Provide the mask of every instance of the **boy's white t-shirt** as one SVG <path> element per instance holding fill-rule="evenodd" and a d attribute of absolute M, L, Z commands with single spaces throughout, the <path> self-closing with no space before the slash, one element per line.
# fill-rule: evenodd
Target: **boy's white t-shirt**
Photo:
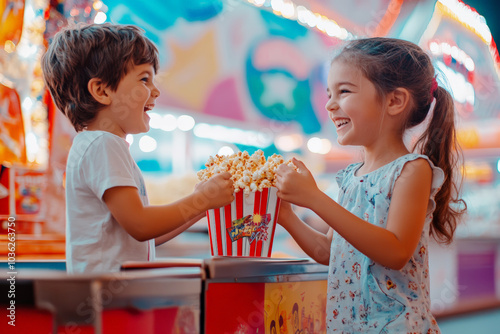
<path fill-rule="evenodd" d="M 122 263 L 126 261 L 152 261 L 155 255 L 154 240 L 143 242 L 138 241 L 128 234 L 124 228 L 117 222 L 102 199 L 104 192 L 108 189 L 118 186 L 131 186 L 137 188 L 143 204 L 148 205 L 148 199 L 142 175 L 137 165 L 130 154 L 128 143 L 120 137 L 105 131 L 83 131 L 75 137 L 68 156 L 66 172 L 66 260 L 68 273 L 78 273 L 119 271 Z M 136 223 L 141 225 L 141 220 Z"/>

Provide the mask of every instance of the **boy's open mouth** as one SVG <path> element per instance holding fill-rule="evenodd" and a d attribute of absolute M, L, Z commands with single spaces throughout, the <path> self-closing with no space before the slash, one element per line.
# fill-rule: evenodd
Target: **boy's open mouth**
<path fill-rule="evenodd" d="M 147 112 L 153 109 L 154 108 L 154 104 L 149 104 L 144 107 L 144 112 Z"/>

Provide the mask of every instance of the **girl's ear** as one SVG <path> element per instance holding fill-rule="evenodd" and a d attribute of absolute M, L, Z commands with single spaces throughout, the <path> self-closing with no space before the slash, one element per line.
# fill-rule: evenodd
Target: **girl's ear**
<path fill-rule="evenodd" d="M 411 96 L 408 90 L 404 88 L 396 88 L 395 90 L 387 95 L 387 104 L 388 112 L 391 116 L 395 116 L 402 113 L 409 106 L 410 102 L 410 98 Z"/>
<path fill-rule="evenodd" d="M 111 103 L 111 99 L 109 94 L 108 93 L 108 87 L 104 84 L 102 80 L 98 78 L 93 78 L 89 80 L 88 85 L 88 89 L 90 93 L 96 101 L 104 105 L 108 105 Z"/>

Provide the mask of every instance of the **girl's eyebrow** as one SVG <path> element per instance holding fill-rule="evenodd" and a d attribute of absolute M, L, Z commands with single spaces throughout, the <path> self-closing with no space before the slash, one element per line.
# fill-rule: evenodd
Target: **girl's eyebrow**
<path fill-rule="evenodd" d="M 335 84 L 335 85 L 333 86 L 338 87 L 342 85 L 347 85 L 355 87 L 357 87 L 357 85 L 354 85 L 356 84 L 350 82 L 344 81 L 345 82 L 340 82 Z M 329 94 L 330 91 L 329 86 L 328 88 L 327 86 L 326 90 Z"/>
<path fill-rule="evenodd" d="M 356 87 L 357 86 L 353 83 L 345 81 L 337 83 L 336 84 L 337 87 L 343 85 L 348 85 Z"/>

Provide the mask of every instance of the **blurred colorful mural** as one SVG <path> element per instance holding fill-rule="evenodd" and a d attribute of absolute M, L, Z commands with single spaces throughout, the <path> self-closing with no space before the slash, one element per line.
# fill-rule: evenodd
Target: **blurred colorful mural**
<path fill-rule="evenodd" d="M 325 65 L 331 56 L 332 47 L 341 41 L 307 28 L 297 22 L 283 18 L 240 1 L 168 1 L 164 2 L 152 1 L 145 4 L 132 1 L 112 1 L 107 1 L 109 21 L 125 24 L 137 24 L 146 30 L 147 35 L 159 45 L 161 60 L 161 69 L 157 80 L 163 89 L 159 105 L 256 124 L 271 120 L 286 122 L 295 121 L 306 134 L 320 132 L 321 122 L 327 117 L 324 107 L 326 101 L 325 88 Z"/>

